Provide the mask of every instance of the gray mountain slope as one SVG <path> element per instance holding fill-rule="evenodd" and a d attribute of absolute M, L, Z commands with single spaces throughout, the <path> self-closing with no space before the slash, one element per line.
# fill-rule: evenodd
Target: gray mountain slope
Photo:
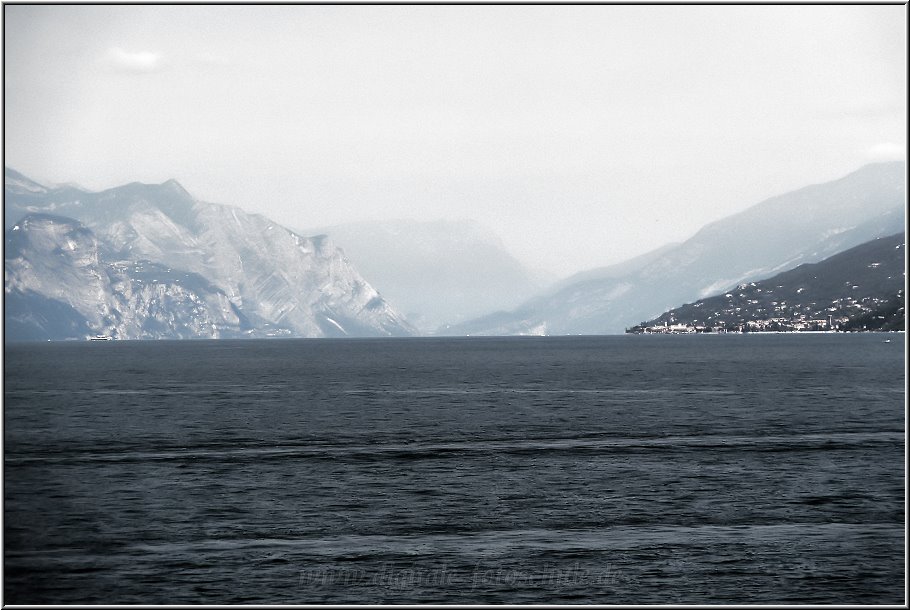
<path fill-rule="evenodd" d="M 645 265 L 620 275 L 582 277 L 546 296 L 529 301 L 512 311 L 495 314 L 449 329 L 450 334 L 613 334 L 679 305 L 716 293 L 743 282 L 770 276 L 803 263 L 814 262 L 874 238 L 893 234 L 903 229 L 905 209 L 904 162 L 870 164 L 838 180 L 810 186 L 763 201 L 740 213 L 707 225 L 690 239 L 665 251 Z"/>
<path fill-rule="evenodd" d="M 360 275 L 330 240 L 305 238 L 260 215 L 247 213 L 239 208 L 197 201 L 174 180 L 159 185 L 134 183 L 95 193 L 72 187 L 40 190 L 22 180 L 22 175 L 7 169 L 6 179 L 12 183 L 7 190 L 6 207 L 7 222 L 22 213 L 52 213 L 76 219 L 92 230 L 99 242 L 99 249 L 109 260 L 148 261 L 205 278 L 212 286 L 226 294 L 232 306 L 243 313 L 252 326 L 249 336 L 397 336 L 414 334 L 414 329 Z"/>
<path fill-rule="evenodd" d="M 555 293 L 571 285 L 598 280 L 607 280 L 621 278 L 634 273 L 655 261 L 680 245 L 674 242 L 662 246 L 640 255 L 613 265 L 578 272 L 554 284 L 548 294 Z"/>
<path fill-rule="evenodd" d="M 826 320 L 830 315 L 833 324 L 842 325 L 855 318 L 866 315 L 903 297 L 906 261 L 906 235 L 902 232 L 890 236 L 874 239 L 836 254 L 816 263 L 807 263 L 765 279 L 740 285 L 730 291 L 687 304 L 664 313 L 656 319 L 644 322 L 645 327 L 681 324 L 732 330 L 748 325 L 754 330 L 798 328 L 808 320 Z"/>
<path fill-rule="evenodd" d="M 400 308 L 422 332 L 431 333 L 444 324 L 464 321 L 491 311 L 514 307 L 538 292 L 546 285 L 546 279 L 532 272 L 506 250 L 499 237 L 475 221 L 442 221 L 388 220 L 379 222 L 360 222 L 318 228 L 308 233 L 325 233 L 337 243 L 369 282 Z"/>
<path fill-rule="evenodd" d="M 219 338 L 241 336 L 250 324 L 224 294 L 198 275 L 175 271 L 148 261 L 105 261 L 98 240 L 91 231 L 75 220 L 52 215 L 30 214 L 6 232 L 5 251 L 6 340 L 82 339 L 97 334 L 106 334 L 116 338 L 145 339 L 178 338 Z"/>

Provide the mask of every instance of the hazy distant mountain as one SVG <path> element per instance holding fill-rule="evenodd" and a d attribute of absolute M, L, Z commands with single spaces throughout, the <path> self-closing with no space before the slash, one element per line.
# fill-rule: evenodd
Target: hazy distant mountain
<path fill-rule="evenodd" d="M 666 244 L 648 252 L 616 264 L 583 271 L 574 274 L 555 283 L 547 293 L 553 294 L 567 287 L 577 284 L 600 280 L 607 280 L 621 278 L 637 272 L 679 246 L 679 242 Z"/>
<path fill-rule="evenodd" d="M 494 314 L 451 328 L 451 334 L 583 334 L 622 333 L 624 329 L 679 305 L 713 294 L 744 282 L 762 278 L 807 262 L 815 262 L 864 242 L 903 230 L 905 207 L 904 162 L 870 164 L 838 180 L 810 186 L 766 200 L 740 213 L 708 225 L 687 241 L 658 253 L 643 265 L 634 265 L 623 273 L 591 274 L 563 284 L 555 292 L 527 302 L 512 311 Z"/>
<path fill-rule="evenodd" d="M 829 316 L 833 326 L 844 327 L 852 320 L 867 316 L 893 302 L 902 303 L 905 280 L 906 250 L 905 233 L 901 233 L 869 241 L 815 263 L 807 263 L 764 280 L 742 284 L 723 293 L 675 308 L 652 320 L 644 321 L 640 327 L 684 325 L 692 328 L 739 329 L 746 325 L 750 330 L 788 330 L 801 327 L 827 326 Z M 899 326 L 896 318 L 893 326 Z"/>
<path fill-rule="evenodd" d="M 533 273 L 507 251 L 498 236 L 475 221 L 433 221 L 392 220 L 388 221 L 352 223 L 320 228 L 312 232 L 326 234 L 336 242 L 369 282 L 398 307 L 424 332 L 431 333 L 444 324 L 459 322 L 499 309 L 514 307 L 541 290 L 546 281 L 543 275 Z"/>
<path fill-rule="evenodd" d="M 246 320 L 247 336 L 381 336 L 413 334 L 414 330 L 359 274 L 329 239 L 302 237 L 264 217 L 234 207 L 198 202 L 173 180 L 159 185 L 134 183 L 96 193 L 72 187 L 49 189 L 7 168 L 6 173 L 6 218 L 9 232 L 27 214 L 50 214 L 79 221 L 84 227 L 68 224 L 60 218 L 40 222 L 41 245 L 24 250 L 31 254 L 64 247 L 67 234 L 90 230 L 78 249 L 87 258 L 71 265 L 45 265 L 17 271 L 18 283 L 12 286 L 10 269 L 17 269 L 15 250 L 7 252 L 7 296 L 35 294 L 55 300 L 53 285 L 74 286 L 84 279 L 92 288 L 79 299 L 97 293 L 100 304 L 110 300 L 103 280 L 90 280 L 102 272 L 92 264 L 125 269 L 142 262 L 144 272 L 186 274 L 225 296 L 230 307 Z M 87 305 L 75 308 L 87 317 L 93 331 L 104 332 L 112 305 L 100 305 L 91 317 Z M 140 338 L 132 325 L 114 329 L 123 338 Z M 29 223 L 29 234 L 38 236 L 39 226 L 36 219 Z M 191 336 L 213 336 L 192 331 Z M 85 263 L 97 255 L 98 263 Z"/>

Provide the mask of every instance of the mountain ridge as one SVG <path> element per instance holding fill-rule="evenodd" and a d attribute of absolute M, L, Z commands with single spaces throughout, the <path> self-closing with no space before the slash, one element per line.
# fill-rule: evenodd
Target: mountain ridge
<path fill-rule="evenodd" d="M 245 336 L 409 336 L 416 330 L 371 286 L 370 286 L 330 240 L 304 237 L 261 215 L 248 213 L 238 207 L 202 202 L 192 197 L 175 179 L 157 185 L 134 182 L 95 193 L 71 187 L 41 190 L 30 185 L 22 175 L 7 167 L 5 204 L 7 232 L 14 231 L 17 222 L 32 215 L 51 214 L 80 223 L 97 241 L 98 256 L 107 264 L 125 261 L 144 261 L 201 277 L 226 296 L 232 307 L 240 311 L 251 326 Z M 48 235 L 59 241 L 66 241 L 58 225 L 66 222 L 45 220 L 41 225 Z M 30 290 L 25 286 L 16 287 L 19 303 Z M 133 338 L 135 332 L 121 329 L 122 338 Z M 93 315 L 92 324 L 99 325 L 104 316 Z M 36 276 L 29 276 L 32 282 L 45 287 Z M 170 327 L 173 335 L 183 336 L 177 327 Z M 7 256 L 7 270 L 16 261 Z M 12 289 L 8 280 L 6 287 L 7 297 Z"/>
<path fill-rule="evenodd" d="M 841 252 L 815 263 L 806 263 L 773 276 L 738 286 L 722 293 L 674 308 L 653 319 L 638 324 L 626 332 L 669 332 L 839 330 L 849 326 L 853 320 L 868 316 L 893 301 L 903 302 L 906 259 L 906 237 L 904 231 L 896 234 L 874 239 Z"/>
<path fill-rule="evenodd" d="M 471 220 L 445 220 L 423 221 L 404 219 L 389 219 L 375 222 L 365 221 L 316 228 L 312 231 L 329 235 L 339 246 L 369 281 L 405 312 L 424 334 L 434 334 L 440 326 L 502 308 L 516 305 L 545 287 L 547 280 L 536 275 L 508 252 L 499 236 L 479 222 Z"/>
<path fill-rule="evenodd" d="M 451 327 L 448 332 L 454 335 L 565 334 L 617 334 L 641 320 L 651 318 L 679 305 L 731 286 L 807 262 L 814 262 L 875 237 L 891 234 L 904 228 L 905 189 L 903 161 L 867 165 L 836 180 L 812 185 L 763 200 L 738 213 L 708 224 L 687 240 L 623 275 L 605 278 L 587 278 L 562 286 L 553 293 L 529 300 L 513 310 L 500 312 Z"/>

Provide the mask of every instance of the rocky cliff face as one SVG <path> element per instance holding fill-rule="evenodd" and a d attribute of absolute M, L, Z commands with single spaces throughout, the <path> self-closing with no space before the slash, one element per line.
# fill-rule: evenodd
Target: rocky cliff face
<path fill-rule="evenodd" d="M 6 293 L 12 296 L 18 327 L 48 328 L 36 322 L 27 304 L 39 298 L 53 302 L 52 309 L 62 303 L 84 318 L 86 328 L 126 339 L 246 336 L 258 337 L 395 336 L 413 334 L 411 326 L 369 285 L 328 239 L 303 237 L 262 216 L 247 213 L 238 208 L 197 201 L 173 180 L 157 186 L 135 183 L 97 193 L 72 188 L 49 189 L 7 169 L 7 216 L 21 219 L 6 231 L 16 248 L 7 248 Z M 73 243 L 67 259 L 57 256 Z"/>
<path fill-rule="evenodd" d="M 250 327 L 249 322 L 222 292 L 198 275 L 175 271 L 148 261 L 108 261 L 103 258 L 99 241 L 93 233 L 77 221 L 58 216 L 31 214 L 22 219 L 6 233 L 6 333 L 10 340 L 78 339 L 97 334 L 105 334 L 118 339 L 201 338 L 240 337 Z"/>

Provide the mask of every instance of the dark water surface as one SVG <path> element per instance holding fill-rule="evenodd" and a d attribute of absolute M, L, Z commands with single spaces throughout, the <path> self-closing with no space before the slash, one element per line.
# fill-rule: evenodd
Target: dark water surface
<path fill-rule="evenodd" d="M 5 357 L 5 603 L 13 603 L 789 603 L 904 603 L 904 335 L 825 335 L 684 336 L 207 342 L 103 342 L 7 346 Z"/>

